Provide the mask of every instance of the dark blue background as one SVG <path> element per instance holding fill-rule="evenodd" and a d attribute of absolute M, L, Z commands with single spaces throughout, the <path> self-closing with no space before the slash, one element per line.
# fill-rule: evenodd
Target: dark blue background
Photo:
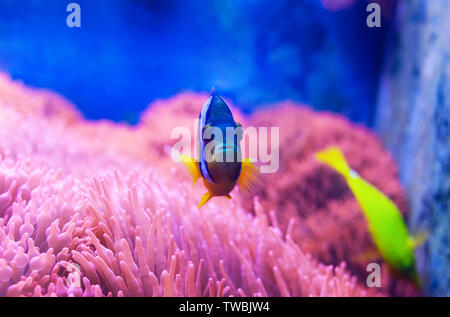
<path fill-rule="evenodd" d="M 136 122 L 140 113 L 154 98 L 166 98 L 182 90 L 209 91 L 213 86 L 247 112 L 253 110 L 255 106 L 285 99 L 292 99 L 311 104 L 316 108 L 340 112 L 355 121 L 371 124 L 373 115 L 379 74 L 387 31 L 386 20 L 381 29 L 371 29 L 366 26 L 366 1 L 361 0 L 350 8 L 335 12 L 324 10 L 319 0 L 291 1 L 237 1 L 167 0 L 163 1 L 139 0 L 83 0 L 73 1 L 51 0 L 42 1 L 24 0 L 0 0 L 0 69 L 30 85 L 55 90 L 76 104 L 86 117 L 91 119 L 108 118 L 118 121 Z M 81 5 L 81 28 L 68 28 L 66 7 L 72 1 Z"/>

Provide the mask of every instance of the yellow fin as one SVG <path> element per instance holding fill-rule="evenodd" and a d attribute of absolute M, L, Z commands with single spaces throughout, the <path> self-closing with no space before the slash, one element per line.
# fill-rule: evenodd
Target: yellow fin
<path fill-rule="evenodd" d="M 228 194 L 223 196 L 228 199 L 232 199 L 232 197 Z"/>
<path fill-rule="evenodd" d="M 194 187 L 197 181 L 201 176 L 201 172 L 200 172 L 198 164 L 193 158 L 183 154 L 180 159 L 185 168 L 187 169 L 191 176 L 193 181 L 193 187 Z"/>
<path fill-rule="evenodd" d="M 249 158 L 245 159 L 244 159 L 242 163 L 240 175 L 238 179 L 238 183 L 241 190 L 245 192 L 249 192 L 254 185 L 258 182 L 258 167 L 252 163 L 251 162 Z"/>
<path fill-rule="evenodd" d="M 420 246 L 428 239 L 429 233 L 430 232 L 423 231 L 416 234 L 412 237 L 413 241 L 413 247 L 415 248 Z"/>
<path fill-rule="evenodd" d="M 202 197 L 200 202 L 198 206 L 198 208 L 200 208 L 206 204 L 213 196 L 210 192 L 206 192 L 208 193 L 205 193 Z"/>
<path fill-rule="evenodd" d="M 315 153 L 315 159 L 325 164 L 334 169 L 346 177 L 350 175 L 351 170 L 342 152 L 339 147 L 335 146 L 330 146 L 323 150 Z"/>
<path fill-rule="evenodd" d="M 361 263 L 365 263 L 367 262 L 376 260 L 380 258 L 381 256 L 377 249 L 370 249 L 368 250 L 363 252 L 359 254 L 352 256 L 351 256 L 350 260 L 353 262 Z"/>

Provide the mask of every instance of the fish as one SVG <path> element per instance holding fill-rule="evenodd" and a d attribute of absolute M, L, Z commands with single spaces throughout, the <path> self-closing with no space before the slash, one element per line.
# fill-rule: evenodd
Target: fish
<path fill-rule="evenodd" d="M 425 232 L 412 237 L 409 232 L 401 213 L 395 203 L 378 189 L 365 180 L 354 170 L 349 166 L 340 148 L 336 146 L 331 146 L 314 154 L 315 159 L 333 169 L 344 177 L 349 187 L 356 198 L 367 221 L 370 234 L 375 245 L 377 253 L 387 262 L 392 271 L 404 276 L 414 281 L 418 287 L 421 283 L 417 270 L 414 254 L 414 249 L 420 245 L 425 241 L 428 234 Z"/>
<path fill-rule="evenodd" d="M 235 121 L 230 108 L 224 99 L 213 89 L 208 99 L 202 108 L 199 117 L 199 134 L 198 138 L 199 152 L 200 153 L 198 159 L 182 154 L 180 160 L 191 176 L 193 181 L 193 187 L 200 178 L 208 191 L 202 197 L 198 207 L 200 208 L 206 204 L 212 197 L 219 196 L 232 199 L 230 193 L 237 184 L 243 192 L 249 192 L 258 181 L 259 168 L 248 158 L 242 160 L 242 154 L 240 144 L 243 134 L 242 125 Z"/>

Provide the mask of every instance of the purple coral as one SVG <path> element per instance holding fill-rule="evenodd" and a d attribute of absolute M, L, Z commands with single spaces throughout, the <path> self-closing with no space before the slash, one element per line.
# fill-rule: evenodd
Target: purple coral
<path fill-rule="evenodd" d="M 279 199 L 259 190 L 259 197 L 243 197 L 236 188 L 232 202 L 219 197 L 200 210 L 196 207 L 202 190 L 197 187 L 193 193 L 188 174 L 168 158 L 161 147 L 170 142 L 170 129 L 185 122 L 189 127 L 204 99 L 204 95 L 184 94 L 167 101 L 160 101 L 144 115 L 142 122 L 136 127 L 105 122 L 85 122 L 69 103 L 49 92 L 35 91 L 0 75 L 0 296 L 350 296 L 383 295 L 367 288 L 347 271 L 345 261 L 334 265 L 319 263 L 320 254 L 303 233 L 306 253 L 296 228 L 308 228 L 299 209 L 289 217 Z M 277 185 L 278 190 L 291 184 L 282 170 L 279 176 L 287 185 Z M 358 219 L 356 226 L 363 236 L 365 230 Z M 249 121 L 258 122 L 257 118 L 241 118 Z M 348 220 L 358 216 L 349 213 Z M 311 112 L 310 117 L 322 117 Z M 348 249 L 341 257 L 348 256 Z"/>

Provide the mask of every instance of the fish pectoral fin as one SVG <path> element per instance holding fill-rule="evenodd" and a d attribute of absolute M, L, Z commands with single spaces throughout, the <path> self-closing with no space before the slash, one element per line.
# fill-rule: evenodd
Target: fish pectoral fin
<path fill-rule="evenodd" d="M 316 152 L 314 156 L 316 160 L 332 168 L 346 177 L 348 177 L 351 171 L 351 170 L 340 148 L 336 146 L 330 146 L 318 152 Z"/>
<path fill-rule="evenodd" d="M 181 161 L 183 165 L 188 171 L 193 181 L 193 187 L 195 187 L 195 185 L 198 180 L 201 176 L 201 173 L 198 164 L 193 158 L 183 154 L 182 156 L 181 154 Z"/>
<path fill-rule="evenodd" d="M 365 263 L 371 261 L 377 260 L 377 259 L 381 258 L 381 256 L 377 249 L 370 249 L 364 252 L 351 256 L 350 259 L 352 262 L 361 263 Z"/>
<path fill-rule="evenodd" d="M 228 199 L 232 199 L 233 198 L 229 195 L 231 194 L 228 194 L 223 196 Z"/>
<path fill-rule="evenodd" d="M 259 170 L 257 166 L 252 163 L 251 162 L 249 158 L 243 160 L 241 168 L 241 172 L 239 177 L 238 180 L 239 188 L 245 192 L 249 192 L 253 186 L 257 183 L 258 183 L 258 176 Z"/>
<path fill-rule="evenodd" d="M 198 208 L 200 208 L 206 204 L 213 196 L 210 192 L 206 192 L 202 197 L 200 202 L 198 206 Z"/>

